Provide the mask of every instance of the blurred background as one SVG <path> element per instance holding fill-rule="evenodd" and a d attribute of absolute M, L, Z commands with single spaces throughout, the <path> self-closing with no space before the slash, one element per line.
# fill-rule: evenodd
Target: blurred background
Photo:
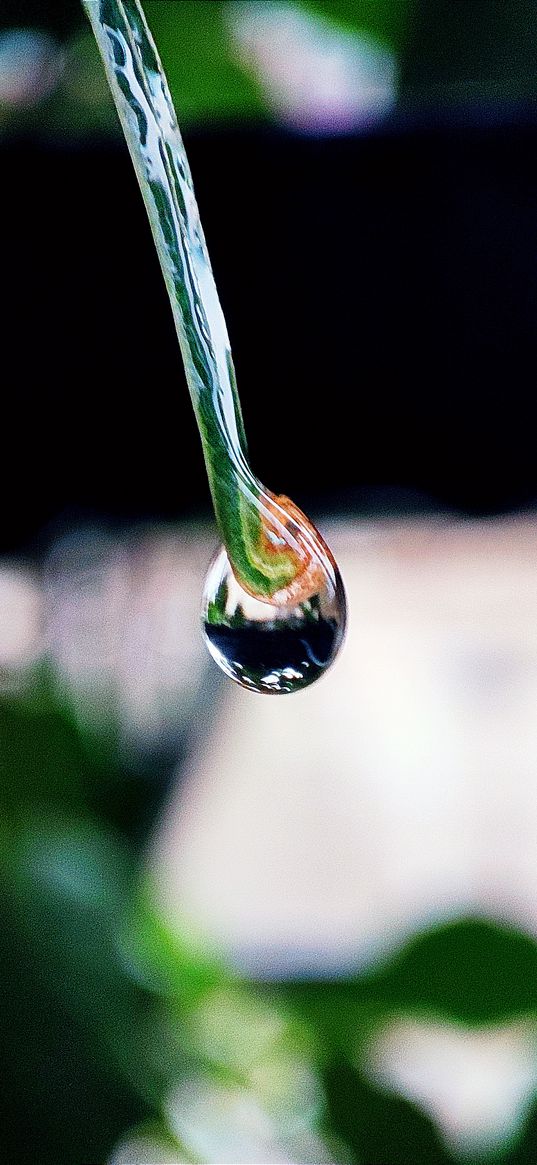
<path fill-rule="evenodd" d="M 537 496 L 535 367 L 537 363 L 537 5 L 534 0 L 238 0 L 146 0 L 144 6 L 170 79 L 233 347 L 253 464 L 261 479 L 315 516 L 342 566 L 352 615 L 345 653 L 326 680 L 287 701 L 252 697 L 220 678 L 204 650 L 199 627 L 200 588 L 216 538 L 198 440 L 168 306 L 141 200 L 88 27 L 73 0 L 3 0 L 0 16 L 0 115 L 4 515 L 0 530 L 0 980 L 0 1152 L 14 1165 L 301 1162 L 349 1165 L 533 1165 L 537 1156 Z"/>

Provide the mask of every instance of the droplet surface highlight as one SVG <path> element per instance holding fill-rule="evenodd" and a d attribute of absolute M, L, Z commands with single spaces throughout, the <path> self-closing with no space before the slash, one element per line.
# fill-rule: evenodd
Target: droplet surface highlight
<path fill-rule="evenodd" d="M 337 656 L 345 635 L 346 605 L 344 588 L 337 568 L 331 557 L 325 556 L 322 571 L 317 570 L 317 589 L 299 602 L 278 603 L 261 601 L 246 592 L 238 582 L 231 567 L 226 551 L 222 548 L 211 563 L 205 582 L 202 611 L 203 628 L 209 652 L 226 675 L 248 690 L 266 694 L 282 694 L 294 692 L 310 685 L 326 671 Z"/>

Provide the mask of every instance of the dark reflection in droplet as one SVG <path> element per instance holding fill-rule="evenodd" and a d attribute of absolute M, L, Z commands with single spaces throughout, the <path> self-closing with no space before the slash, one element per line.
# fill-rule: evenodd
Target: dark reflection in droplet
<path fill-rule="evenodd" d="M 297 605 L 282 606 L 259 601 L 246 593 L 239 585 L 232 571 L 225 550 L 221 550 L 210 567 L 206 581 L 203 608 L 203 627 L 209 651 L 224 673 L 247 689 L 268 694 L 290 693 L 307 687 L 324 673 L 336 657 L 344 637 L 346 614 L 345 594 L 337 569 L 328 561 L 321 588 L 306 600 Z"/>

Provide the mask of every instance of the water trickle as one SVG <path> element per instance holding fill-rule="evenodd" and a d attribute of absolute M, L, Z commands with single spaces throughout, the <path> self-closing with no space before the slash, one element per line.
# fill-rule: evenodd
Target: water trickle
<path fill-rule="evenodd" d="M 201 439 L 216 518 L 224 546 L 208 570 L 202 605 L 202 619 L 209 651 L 225 673 L 243 686 L 259 692 L 289 692 L 306 686 L 323 673 L 335 657 L 343 639 L 345 624 L 345 595 L 333 557 L 313 525 L 289 499 L 272 495 L 255 477 L 248 462 L 247 446 L 227 331 L 202 230 L 189 167 L 166 79 L 138 0 L 83 0 L 96 38 L 142 192 L 171 303 L 187 379 Z"/>
<path fill-rule="evenodd" d="M 304 562 L 302 583 L 297 582 L 289 595 L 283 594 L 269 602 L 261 601 L 242 587 L 236 577 L 224 547 L 219 551 L 210 566 L 205 582 L 202 609 L 205 636 L 210 653 L 227 676 L 251 691 L 278 694 L 294 692 L 308 686 L 324 673 L 336 657 L 344 636 L 346 617 L 345 593 L 339 572 L 330 552 L 309 522 L 302 516 L 309 537 L 308 556 Z M 289 538 L 296 546 L 296 536 L 291 531 Z"/>

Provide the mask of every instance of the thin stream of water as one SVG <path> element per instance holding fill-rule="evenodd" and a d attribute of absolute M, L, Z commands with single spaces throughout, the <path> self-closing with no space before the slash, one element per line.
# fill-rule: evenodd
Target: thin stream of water
<path fill-rule="evenodd" d="M 289 499 L 271 494 L 257 479 L 249 466 L 246 441 L 228 335 L 203 234 L 190 171 L 167 82 L 138 0 L 81 0 L 91 22 L 143 196 L 170 299 L 189 389 L 201 437 L 215 513 L 224 546 L 209 570 L 203 601 L 203 619 L 208 648 L 224 671 L 243 686 L 259 691 L 291 691 L 309 684 L 333 661 L 343 638 L 345 622 L 345 596 L 335 561 L 313 525 Z"/>

